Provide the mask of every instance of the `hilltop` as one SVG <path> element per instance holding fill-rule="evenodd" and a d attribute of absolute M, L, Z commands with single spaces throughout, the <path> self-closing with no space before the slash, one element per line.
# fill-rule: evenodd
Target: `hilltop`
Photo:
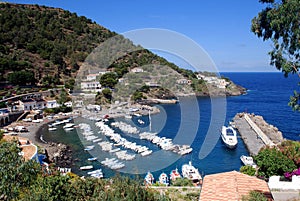
<path fill-rule="evenodd" d="M 64 84 L 65 87 L 72 89 L 79 69 L 94 49 L 104 42 L 113 37 L 119 36 L 131 47 L 135 47 L 132 42 L 113 32 L 97 24 L 90 19 L 62 9 L 36 5 L 31 5 L 0 3 L 0 79 L 1 83 L 11 84 L 15 86 L 21 86 L 28 85 L 49 88 Z M 138 50 L 124 54 L 112 61 L 106 68 L 110 71 L 116 73 L 116 80 L 120 79 L 134 68 L 147 65 L 160 65 L 167 66 L 179 75 L 183 82 L 187 82 L 192 89 L 196 91 L 198 95 L 206 96 L 210 93 L 213 95 L 239 95 L 244 93 L 244 89 L 229 81 L 225 90 L 219 89 L 213 84 L 199 78 L 193 71 L 180 68 L 174 64 L 169 62 L 165 59 L 154 54 L 148 50 L 139 47 Z"/>

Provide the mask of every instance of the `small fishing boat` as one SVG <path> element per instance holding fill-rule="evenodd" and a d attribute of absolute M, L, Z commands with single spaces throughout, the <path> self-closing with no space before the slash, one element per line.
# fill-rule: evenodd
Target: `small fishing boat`
<path fill-rule="evenodd" d="M 73 128 L 75 124 L 71 123 L 67 123 L 62 127 L 65 129 L 69 128 Z"/>
<path fill-rule="evenodd" d="M 256 165 L 252 157 L 251 156 L 247 156 L 243 155 L 240 157 L 240 159 L 244 165 L 252 166 L 252 167 L 256 168 Z"/>
<path fill-rule="evenodd" d="M 70 128 L 66 128 L 63 130 L 67 131 L 71 131 L 75 129 L 72 127 Z"/>
<path fill-rule="evenodd" d="M 176 179 L 181 178 L 180 172 L 179 174 L 177 167 L 176 169 L 171 171 L 170 174 L 170 179 L 171 181 L 175 181 Z"/>
<path fill-rule="evenodd" d="M 93 165 L 88 165 L 86 166 L 82 166 L 81 165 L 80 170 L 86 170 L 93 169 Z"/>
<path fill-rule="evenodd" d="M 226 127 L 227 126 L 222 126 L 221 133 L 221 137 L 224 143 L 228 148 L 232 149 L 236 148 L 238 142 L 237 139 L 237 134 L 234 128 L 230 126 Z"/>
<path fill-rule="evenodd" d="M 54 127 L 53 127 L 48 128 L 49 131 L 54 131 L 58 129 Z"/>
<path fill-rule="evenodd" d="M 97 157 L 92 157 L 87 159 L 89 161 L 96 161 L 97 159 Z"/>
<path fill-rule="evenodd" d="M 94 145 L 89 145 L 91 146 L 85 146 L 87 147 L 83 149 L 86 151 L 89 151 L 93 149 L 94 147 Z"/>
<path fill-rule="evenodd" d="M 154 177 L 152 173 L 150 172 L 148 172 L 145 177 L 144 180 L 145 185 L 152 185 L 154 182 Z"/>
<path fill-rule="evenodd" d="M 143 120 L 139 119 L 138 118 L 138 123 L 141 124 L 145 124 L 145 122 Z"/>
<path fill-rule="evenodd" d="M 169 185 L 169 181 L 168 177 L 166 173 L 161 173 L 159 177 L 159 183 L 167 186 Z"/>

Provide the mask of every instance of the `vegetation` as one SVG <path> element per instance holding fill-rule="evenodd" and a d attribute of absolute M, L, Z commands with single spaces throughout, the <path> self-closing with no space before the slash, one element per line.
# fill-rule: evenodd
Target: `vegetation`
<path fill-rule="evenodd" d="M 73 174 L 68 174 L 65 176 L 60 175 L 60 174 L 52 169 L 48 172 L 46 169 L 42 170 L 39 164 L 32 160 L 25 162 L 23 157 L 18 154 L 21 150 L 18 146 L 17 142 L 9 142 L 1 141 L 0 144 L 0 199 L 3 200 L 80 200 L 149 200 L 168 200 L 168 198 L 160 195 L 160 194 L 150 189 L 143 188 L 137 181 L 124 177 L 117 176 L 117 177 L 110 180 L 90 178 L 83 179 Z"/>
<path fill-rule="evenodd" d="M 274 175 L 282 175 L 286 172 L 290 172 L 297 168 L 295 164 L 294 164 L 293 160 L 289 158 L 280 151 L 275 148 L 265 148 L 259 152 L 257 156 L 254 157 L 255 160 L 258 166 L 259 166 L 258 175 L 259 176 L 267 178 Z"/>
<path fill-rule="evenodd" d="M 252 21 L 252 27 L 251 29 L 253 33 L 264 40 L 271 40 L 273 43 L 273 50 L 269 53 L 271 60 L 271 65 L 275 66 L 279 70 L 283 72 L 284 76 L 288 77 L 289 74 L 293 74 L 298 73 L 300 78 L 299 68 L 300 70 L 300 44 L 299 40 L 300 30 L 299 22 L 300 4 L 300 0 L 281 0 L 277 1 L 273 0 L 260 0 L 260 2 L 268 4 L 268 6 L 259 13 Z M 295 91 L 293 96 L 291 96 L 289 105 L 295 110 L 300 111 L 300 96 L 299 92 Z"/>
<path fill-rule="evenodd" d="M 284 141 L 279 147 L 280 151 L 286 156 L 293 161 L 298 168 L 300 167 L 300 142 L 296 141 L 286 140 L 288 141 Z"/>
<path fill-rule="evenodd" d="M 174 186 L 193 186 L 193 182 L 190 180 L 186 178 L 179 178 L 177 179 L 171 183 L 173 187 Z"/>
<path fill-rule="evenodd" d="M 240 168 L 240 172 L 246 174 L 250 176 L 255 176 L 256 171 L 255 168 L 254 168 L 251 166 L 245 165 L 247 166 L 243 166 Z"/>
<path fill-rule="evenodd" d="M 242 199 L 242 201 L 268 201 L 267 197 L 262 193 L 257 191 L 250 191 L 248 195 L 247 196 L 243 196 Z"/>

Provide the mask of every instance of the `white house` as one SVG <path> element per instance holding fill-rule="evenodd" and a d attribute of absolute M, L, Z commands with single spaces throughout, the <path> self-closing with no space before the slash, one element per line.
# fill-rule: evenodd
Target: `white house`
<path fill-rule="evenodd" d="M 183 84 L 181 85 L 190 84 L 191 84 L 191 80 L 186 79 L 182 78 L 184 79 L 180 79 L 176 81 L 178 85 L 179 84 Z"/>
<path fill-rule="evenodd" d="M 133 68 L 131 71 L 131 72 L 136 73 L 144 72 L 142 68 L 136 67 L 137 68 Z"/>
<path fill-rule="evenodd" d="M 20 101 L 22 100 L 19 101 L 20 109 L 23 110 L 34 110 L 32 109 L 36 108 L 36 106 L 37 102 L 33 99 L 29 98 L 29 99 L 24 100 Z"/>
<path fill-rule="evenodd" d="M 86 76 L 86 80 L 89 81 L 95 81 L 97 77 L 99 74 L 89 74 Z"/>
<path fill-rule="evenodd" d="M 57 102 L 56 100 L 47 100 L 46 103 L 46 107 L 49 108 L 56 108 L 60 106 Z"/>
<path fill-rule="evenodd" d="M 97 81 L 91 81 L 87 82 L 81 82 L 81 89 L 87 91 L 100 91 L 101 87 L 101 84 Z"/>

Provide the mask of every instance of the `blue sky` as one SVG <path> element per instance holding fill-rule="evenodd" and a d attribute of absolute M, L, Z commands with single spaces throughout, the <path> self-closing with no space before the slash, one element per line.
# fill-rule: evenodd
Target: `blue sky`
<path fill-rule="evenodd" d="M 250 32 L 251 20 L 260 11 L 265 7 L 256 0 L 210 0 L 189 0 L 185 1 L 179 0 L 154 0 L 148 1 L 138 0 L 129 0 L 131 1 L 119 0 L 104 1 L 98 0 L 78 0 L 74 1 L 50 0 L 11 0 L 12 3 L 22 3 L 37 4 L 62 8 L 87 17 L 107 28 L 118 33 L 122 33 L 136 29 L 151 28 L 158 28 L 171 30 L 180 33 L 193 40 L 203 48 L 210 56 L 220 72 L 248 72 L 271 71 L 276 71 L 274 67 L 270 66 L 268 54 L 272 47 L 270 42 L 264 42 L 260 39 Z M 181 65 L 179 61 L 178 65 Z"/>

